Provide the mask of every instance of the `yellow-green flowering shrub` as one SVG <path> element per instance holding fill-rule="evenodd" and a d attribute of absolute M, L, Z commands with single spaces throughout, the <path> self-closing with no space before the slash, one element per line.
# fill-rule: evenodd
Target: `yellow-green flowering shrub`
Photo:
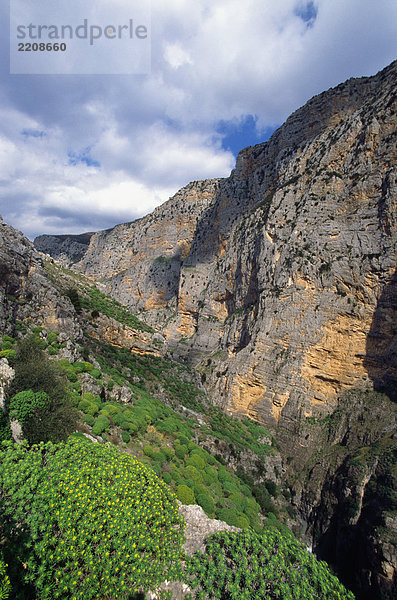
<path fill-rule="evenodd" d="M 10 588 L 10 581 L 7 572 L 6 565 L 3 558 L 2 554 L 0 554 L 0 600 L 5 600 L 9 598 Z"/>
<path fill-rule="evenodd" d="M 296 540 L 292 534 L 283 534 L 273 528 L 269 528 L 259 535 L 247 529 L 242 532 L 222 532 L 208 538 L 204 555 L 198 552 L 186 563 L 186 581 L 195 591 L 189 598 L 211 600 L 216 599 L 243 600 L 355 600 L 352 592 L 346 590 L 336 577 L 332 575 L 326 563 L 318 560 L 306 550 L 305 546 Z"/>
<path fill-rule="evenodd" d="M 176 498 L 156 475 L 130 455 L 120 453 L 116 448 L 93 443 L 77 438 L 71 438 L 67 443 L 55 445 L 50 442 L 30 447 L 5 442 L 0 453 L 0 492 L 4 513 L 3 531 L 14 547 L 12 555 L 20 560 L 25 582 L 35 585 L 40 600 L 66 599 L 71 600 L 110 600 L 130 598 L 135 591 L 149 589 L 166 578 L 170 579 L 178 573 L 184 525 L 177 508 Z"/>

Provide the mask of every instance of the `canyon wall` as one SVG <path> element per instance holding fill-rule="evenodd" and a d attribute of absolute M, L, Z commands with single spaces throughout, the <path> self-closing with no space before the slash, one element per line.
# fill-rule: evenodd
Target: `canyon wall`
<path fill-rule="evenodd" d="M 299 420 L 332 412 L 342 391 L 354 387 L 392 390 L 396 383 L 397 368 L 395 340 L 397 295 L 396 276 L 396 62 L 372 78 L 352 79 L 310 100 L 305 106 L 293 113 L 268 142 L 241 150 L 233 173 L 227 179 L 192 182 L 147 217 L 92 235 L 87 251 L 75 266 L 165 335 L 169 351 L 177 358 L 191 362 L 197 367 L 214 402 L 234 414 L 245 414 L 258 421 L 280 426 L 288 434 L 299 429 Z"/>

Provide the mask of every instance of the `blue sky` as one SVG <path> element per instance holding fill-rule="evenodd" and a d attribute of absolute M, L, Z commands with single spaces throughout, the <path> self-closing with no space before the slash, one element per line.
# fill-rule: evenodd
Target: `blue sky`
<path fill-rule="evenodd" d="M 8 3 L 2 3 L 0 10 L 1 35 L 0 40 L 0 213 L 5 220 L 31 237 L 41 233 L 76 233 L 101 229 L 142 216 L 167 199 L 191 180 L 227 176 L 234 166 L 236 154 L 244 147 L 267 140 L 271 134 L 290 114 L 314 95 L 351 77 L 374 74 L 396 58 L 397 22 L 397 3 L 393 0 L 282 0 L 276 3 L 269 0 L 216 0 L 152 0 L 151 37 L 152 49 L 151 70 L 148 75 L 9 75 Z M 129 0 L 116 0 L 127 5 Z"/>

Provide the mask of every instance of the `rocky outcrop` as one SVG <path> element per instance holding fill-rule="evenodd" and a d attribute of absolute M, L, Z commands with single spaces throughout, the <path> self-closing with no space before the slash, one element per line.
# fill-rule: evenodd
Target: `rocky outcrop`
<path fill-rule="evenodd" d="M 27 330 L 31 328 L 41 326 L 50 331 L 61 331 L 69 337 L 77 340 L 82 338 L 82 330 L 77 320 L 75 311 L 69 299 L 62 295 L 54 284 L 50 281 L 44 268 L 44 262 L 42 258 L 35 250 L 32 243 L 19 232 L 8 225 L 0 218 L 0 333 L 14 335 L 19 329 Z"/>
<path fill-rule="evenodd" d="M 220 531 L 242 531 L 237 528 L 219 520 L 209 518 L 200 506 L 196 505 L 182 505 L 178 500 L 179 512 L 183 517 L 186 525 L 185 530 L 185 542 L 183 548 L 184 552 L 189 556 L 193 556 L 196 551 L 204 552 L 206 538 Z M 184 600 L 187 594 L 192 591 L 185 583 L 179 582 L 166 582 L 160 585 L 158 590 L 146 593 L 146 600 L 159 600 L 161 597 L 161 592 L 171 592 L 173 600 Z"/>
<path fill-rule="evenodd" d="M 201 507 L 197 505 L 185 505 L 179 504 L 179 510 L 186 522 L 185 535 L 186 540 L 183 547 L 187 555 L 191 556 L 197 551 L 203 552 L 205 548 L 205 539 L 209 536 L 220 531 L 239 531 L 239 529 L 224 522 L 216 519 L 211 519 L 206 515 Z"/>
<path fill-rule="evenodd" d="M 1 357 L 0 362 L 0 413 L 5 411 L 5 398 L 6 392 L 9 386 L 14 378 L 15 373 L 13 369 L 9 366 L 7 359 Z"/>

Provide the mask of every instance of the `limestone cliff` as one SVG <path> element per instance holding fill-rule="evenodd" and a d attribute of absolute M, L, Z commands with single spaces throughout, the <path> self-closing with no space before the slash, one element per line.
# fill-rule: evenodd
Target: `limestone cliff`
<path fill-rule="evenodd" d="M 44 268 L 44 262 L 42 258 L 35 250 L 32 243 L 20 232 L 14 229 L 3 221 L 0 216 L 0 330 L 1 334 L 7 333 L 13 335 L 18 331 L 29 329 L 40 326 L 49 331 L 63 331 L 68 337 L 78 340 L 82 338 L 82 331 L 72 304 L 50 281 Z"/>
<path fill-rule="evenodd" d="M 395 334 L 397 292 L 396 281 L 396 91 L 396 62 L 372 78 L 353 79 L 316 97 L 294 113 L 269 141 L 240 151 L 235 169 L 227 179 L 192 183 L 147 217 L 93 235 L 87 250 L 76 268 L 100 282 L 105 290 L 140 314 L 146 321 L 161 327 L 175 356 L 193 362 L 199 369 L 215 403 L 234 413 L 245 414 L 265 423 L 279 424 L 288 432 L 299 430 L 299 419 L 332 411 L 343 388 L 394 386 L 396 381 Z"/>

